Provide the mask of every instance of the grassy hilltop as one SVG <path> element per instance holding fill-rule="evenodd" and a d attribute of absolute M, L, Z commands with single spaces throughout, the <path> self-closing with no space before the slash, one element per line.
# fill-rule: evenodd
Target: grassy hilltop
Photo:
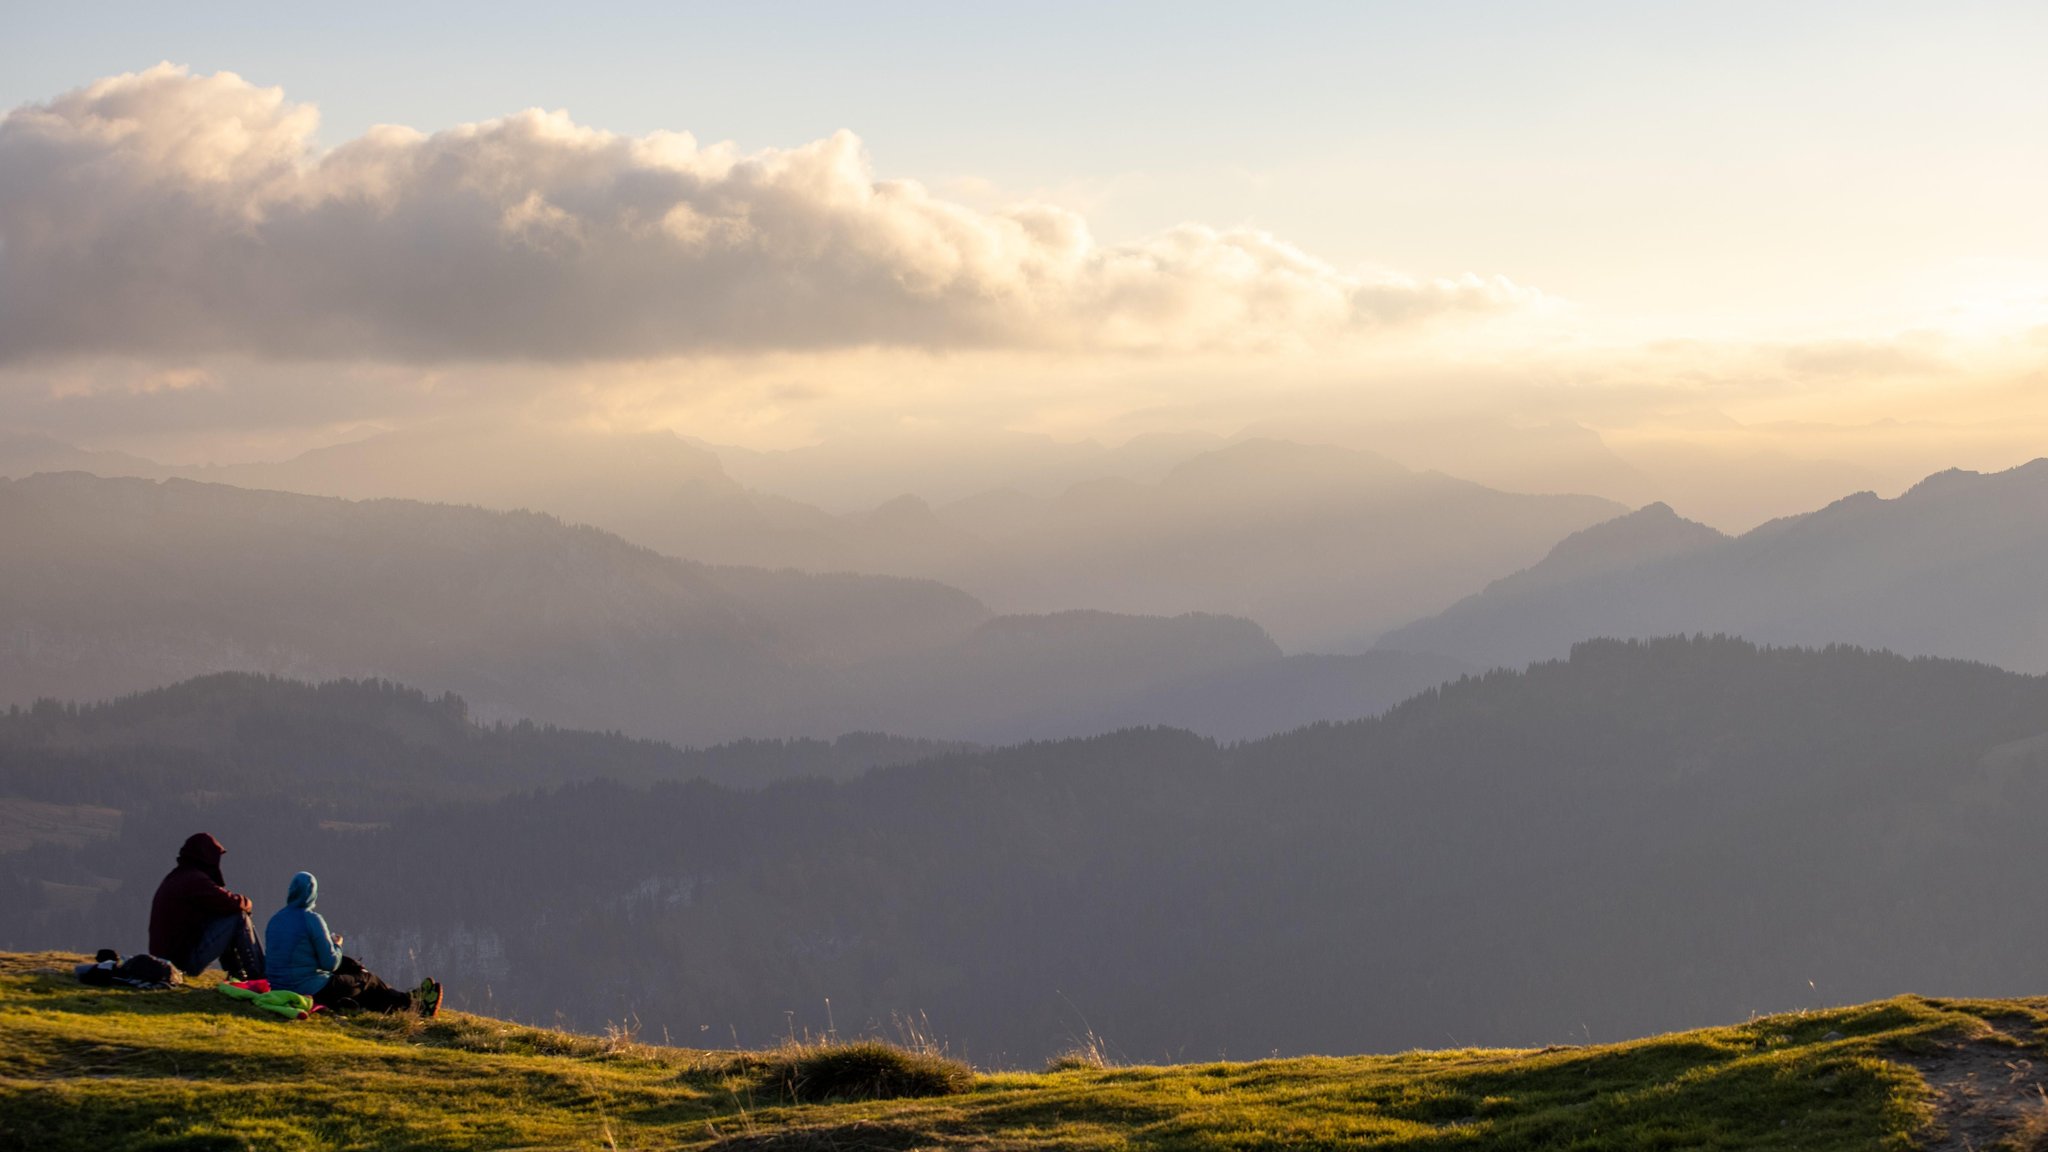
<path fill-rule="evenodd" d="M 546 1031 L 453 1012 L 434 1020 L 358 1017 L 289 1023 L 261 1016 L 199 985 L 162 994 L 89 989 L 70 979 L 67 954 L 0 955 L 0 1147 L 63 1150 L 603 1148 L 721 1149 L 1122 1148 L 1736 1149 L 2031 1148 L 2043 1099 L 2036 1071 L 2048 1001 L 1941 1001 L 1910 997 L 1618 1044 L 1525 1051 L 1468 1050 L 1164 1067 L 1073 1067 L 1053 1072 L 978 1074 L 928 1086 L 945 1095 L 801 1103 L 791 1098 L 792 1060 L 829 1058 L 830 1051 L 759 1053 L 696 1050 Z"/>

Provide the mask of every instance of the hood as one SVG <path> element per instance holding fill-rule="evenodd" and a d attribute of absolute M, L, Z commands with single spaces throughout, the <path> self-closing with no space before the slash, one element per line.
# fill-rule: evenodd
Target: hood
<path fill-rule="evenodd" d="M 182 866 L 198 868 L 213 878 L 216 883 L 224 883 L 221 876 L 220 861 L 226 850 L 212 835 L 205 833 L 194 833 L 184 843 L 177 857 L 177 863 Z"/>
<path fill-rule="evenodd" d="M 317 901 L 317 880 L 313 874 L 302 871 L 295 874 L 290 881 L 287 898 L 287 906 L 311 910 Z"/>

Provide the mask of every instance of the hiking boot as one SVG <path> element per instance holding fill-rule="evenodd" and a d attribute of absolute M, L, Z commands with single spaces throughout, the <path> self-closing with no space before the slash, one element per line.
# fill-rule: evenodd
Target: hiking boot
<path fill-rule="evenodd" d="M 437 1015 L 443 996 L 443 988 L 433 979 L 429 977 L 423 979 L 412 995 L 414 1005 L 421 1016 L 430 1018 Z"/>

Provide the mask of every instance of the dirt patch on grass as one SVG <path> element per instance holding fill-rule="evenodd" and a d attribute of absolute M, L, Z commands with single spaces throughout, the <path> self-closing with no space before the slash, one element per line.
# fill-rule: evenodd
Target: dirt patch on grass
<path fill-rule="evenodd" d="M 1934 1122 L 1921 1135 L 1925 1152 L 1990 1152 L 1995 1149 L 2017 1152 L 2048 1152 L 2048 1059 L 2037 1046 L 2041 1037 L 2030 1022 L 1990 1021 L 1991 1032 L 1939 1043 L 1934 1049 L 1900 1058 L 1920 1073 L 1933 1094 Z"/>

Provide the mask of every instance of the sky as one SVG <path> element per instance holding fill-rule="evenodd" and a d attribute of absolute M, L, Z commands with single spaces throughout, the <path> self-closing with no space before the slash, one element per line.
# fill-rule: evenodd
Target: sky
<path fill-rule="evenodd" d="M 1584 427 L 1622 454 L 1842 461 L 1894 483 L 1930 466 L 2002 467 L 2048 452 L 2048 49 L 2048 8 L 2038 4 L 1179 4 L 356 5 L 330 10 L 110 4 L 13 10 L 0 52 L 0 313 L 0 426 L 189 460 L 257 459 L 385 427 L 483 415 L 594 428 L 662 428 L 762 448 L 895 433 L 1008 430 L 1114 441 L 1145 432 L 1247 430 L 1370 441 L 1399 426 Z"/>

